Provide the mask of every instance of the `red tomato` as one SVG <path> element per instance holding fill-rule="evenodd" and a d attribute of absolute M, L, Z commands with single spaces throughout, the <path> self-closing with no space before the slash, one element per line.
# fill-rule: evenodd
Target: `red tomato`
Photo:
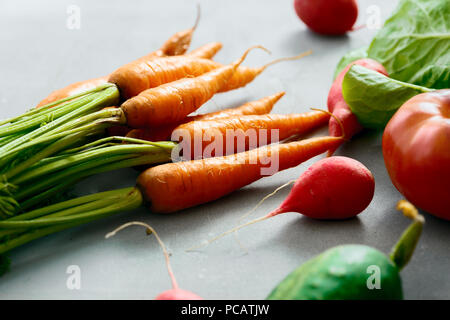
<path fill-rule="evenodd" d="M 416 96 L 407 101 L 395 114 L 389 122 L 384 131 L 382 145 L 385 164 L 391 179 L 396 188 L 411 202 L 420 208 L 440 218 L 450 220 L 450 89 L 445 89 L 428 93 L 424 93 Z"/>

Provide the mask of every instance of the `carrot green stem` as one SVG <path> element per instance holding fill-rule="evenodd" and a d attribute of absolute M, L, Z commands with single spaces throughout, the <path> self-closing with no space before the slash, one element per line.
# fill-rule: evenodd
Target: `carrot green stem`
<path fill-rule="evenodd" d="M 39 218 L 35 220 L 19 221 L 3 221 L 0 227 L 0 232 L 8 229 L 13 226 L 21 228 L 38 227 L 38 228 L 4 241 L 0 245 L 0 254 L 10 251 L 12 249 L 31 241 L 50 234 L 69 228 L 105 217 L 121 211 L 134 209 L 140 206 L 143 202 L 143 198 L 141 192 L 136 188 L 127 188 L 90 195 L 86 202 L 84 198 L 59 203 L 55 205 L 40 209 L 37 215 L 41 217 L 46 215 L 46 213 L 60 215 L 47 218 Z M 90 209 L 86 211 L 86 205 L 76 207 L 76 203 L 84 203 L 90 203 Z M 36 215 L 34 211 L 27 213 L 28 217 Z M 22 221 L 26 223 L 21 225 Z"/>
<path fill-rule="evenodd" d="M 410 203 L 404 200 L 400 200 L 397 205 L 397 209 L 402 211 L 404 215 L 413 220 L 409 227 L 405 230 L 396 244 L 393 248 L 390 255 L 391 260 L 400 270 L 404 268 L 410 260 L 413 254 L 422 232 L 423 227 L 425 220 L 423 216 L 419 214 L 416 208 Z"/>
<path fill-rule="evenodd" d="M 171 150 L 177 145 L 172 142 L 165 142 L 151 143 L 141 140 L 115 137 L 114 139 L 141 143 L 127 144 L 121 144 L 95 148 L 59 156 L 42 160 L 10 180 L 10 184 L 15 187 L 7 195 L 0 197 L 0 201 L 6 202 L 0 204 L 0 209 L 6 216 L 10 216 L 43 202 L 84 178 L 88 176 L 103 172 L 134 166 L 169 162 L 171 157 Z M 112 138 L 106 138 L 102 141 L 112 141 Z M 95 146 L 95 142 L 87 145 Z M 16 201 L 11 204 L 11 199 Z"/>
<path fill-rule="evenodd" d="M 168 156 L 175 145 L 173 142 L 164 143 L 151 145 L 126 144 L 107 146 L 109 147 L 90 149 L 86 151 L 57 157 L 54 161 L 50 162 L 46 159 L 46 164 L 41 166 L 38 162 L 35 167 L 30 168 L 19 176 L 11 180 L 11 183 L 16 185 L 25 183 L 28 181 L 51 174 L 60 170 L 69 169 L 82 163 L 91 162 L 94 164 L 92 165 L 113 162 L 108 158 L 117 156 L 126 157 L 132 157 L 138 155 L 152 155 L 162 153 L 166 156 L 163 158 L 167 161 L 169 160 Z"/>
<path fill-rule="evenodd" d="M 152 153 L 141 155 L 133 154 L 128 154 L 104 158 L 79 164 L 80 165 L 72 165 L 67 169 L 57 174 L 55 174 L 45 180 L 35 184 L 28 188 L 20 190 L 15 196 L 16 199 L 21 200 L 34 194 L 38 194 L 42 191 L 47 189 L 47 188 L 55 185 L 73 177 L 77 180 L 84 178 L 91 175 L 131 166 L 146 164 L 164 163 L 170 160 L 170 154 L 166 153 Z"/>
<path fill-rule="evenodd" d="M 118 101 L 119 95 L 118 89 L 114 86 L 106 87 L 103 91 L 94 94 L 94 97 L 80 98 L 79 104 L 74 108 L 71 106 L 66 109 L 62 107 L 63 110 L 58 109 L 49 115 L 46 115 L 47 124 L 42 125 L 43 119 L 40 117 L 31 119 L 23 123 L 18 123 L 10 126 L 0 127 L 0 136 L 2 136 L 2 132 L 9 135 L 13 133 L 23 131 L 31 128 L 33 130 L 27 133 L 5 145 L 0 148 L 1 159 L 6 151 L 10 151 L 24 143 L 50 132 L 53 130 L 59 132 L 58 127 L 71 120 L 79 118 L 94 111 L 99 110 L 106 106 L 113 105 Z M 18 126 L 14 130 L 13 126 Z"/>
<path fill-rule="evenodd" d="M 81 138 L 85 136 L 85 132 L 79 132 L 62 138 L 53 143 L 41 151 L 37 152 L 37 153 L 13 168 L 6 173 L 4 175 L 6 179 L 10 179 L 23 171 L 28 168 L 35 163 L 44 158 L 51 155 L 56 153 L 61 150 L 75 143 Z"/>
<path fill-rule="evenodd" d="M 16 123 L 21 120 L 26 119 L 37 114 L 42 114 L 47 113 L 50 108 L 55 107 L 52 109 L 67 107 L 67 104 L 63 104 L 63 103 L 85 96 L 101 91 L 106 88 L 113 87 L 114 85 L 110 83 L 106 83 L 95 88 L 64 98 L 45 105 L 38 108 L 33 108 L 25 113 L 18 116 L 0 121 L 0 126 L 9 123 Z M 73 102 L 77 103 L 81 100 L 77 99 L 79 100 Z"/>

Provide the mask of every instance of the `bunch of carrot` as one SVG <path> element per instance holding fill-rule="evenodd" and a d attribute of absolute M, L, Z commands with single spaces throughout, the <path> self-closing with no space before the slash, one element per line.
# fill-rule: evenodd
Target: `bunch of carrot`
<path fill-rule="evenodd" d="M 221 43 L 212 43 L 185 54 L 195 27 L 177 34 L 159 50 L 119 68 L 108 76 L 77 83 L 52 93 L 36 108 L 20 116 L 0 123 L 0 163 L 5 165 L 2 171 L 4 180 L 0 187 L 0 209 L 3 219 L 0 223 L 0 254 L 40 237 L 147 203 L 153 212 L 170 213 L 214 200 L 268 175 L 265 171 L 273 161 L 277 161 L 278 171 L 288 169 L 339 145 L 343 138 L 328 136 L 277 144 L 269 139 L 258 139 L 255 146 L 245 139 L 241 150 L 234 147 L 224 154 L 212 153 L 211 157 L 154 166 L 146 170 L 139 176 L 136 187 L 110 191 L 69 200 L 43 207 L 43 202 L 88 175 L 124 167 L 169 162 L 177 143 L 195 144 L 189 137 L 212 135 L 210 142 L 225 149 L 226 131 L 268 130 L 277 129 L 281 140 L 307 132 L 328 122 L 329 115 L 319 110 L 301 114 L 277 115 L 269 114 L 275 103 L 283 96 L 283 92 L 247 103 L 240 107 L 194 116 L 190 115 L 217 93 L 232 90 L 246 85 L 273 63 L 299 58 L 307 54 L 276 60 L 260 68 L 241 67 L 241 64 L 251 49 L 264 47 L 251 47 L 236 61 L 228 65 L 222 65 L 210 59 L 221 49 Z M 105 130 L 118 125 L 133 128 L 125 137 L 104 137 Z M 202 156 L 211 143 L 201 143 Z M 120 104 L 120 108 L 104 108 Z"/>

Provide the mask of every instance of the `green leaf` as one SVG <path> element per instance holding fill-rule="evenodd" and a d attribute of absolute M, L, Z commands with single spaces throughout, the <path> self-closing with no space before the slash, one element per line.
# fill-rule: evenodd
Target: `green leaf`
<path fill-rule="evenodd" d="M 413 254 L 421 235 L 425 221 L 424 217 L 420 215 L 416 208 L 412 204 L 405 200 L 400 200 L 397 204 L 397 210 L 402 211 L 403 215 L 413 220 L 409 227 L 405 230 L 398 241 L 394 246 L 391 251 L 390 258 L 393 263 L 401 270 L 407 265 L 411 258 Z"/>
<path fill-rule="evenodd" d="M 368 57 L 378 61 L 385 67 L 392 78 L 402 81 L 437 89 L 450 87 L 450 0 L 401 0 L 397 8 L 373 40 L 368 50 Z"/>
<path fill-rule="evenodd" d="M 336 78 L 339 74 L 346 66 L 352 62 L 363 58 L 367 58 L 367 51 L 368 47 L 362 47 L 364 48 L 359 48 L 351 51 L 344 55 L 339 62 L 336 68 L 334 75 L 334 79 L 337 79 Z"/>
<path fill-rule="evenodd" d="M 433 90 L 423 87 L 414 85 L 389 78 L 377 72 L 354 64 L 346 74 L 343 81 L 342 88 L 343 96 L 352 112 L 356 115 L 359 121 L 364 127 L 378 129 L 384 128 L 389 120 L 399 107 L 412 97 L 418 94 L 431 91 Z"/>

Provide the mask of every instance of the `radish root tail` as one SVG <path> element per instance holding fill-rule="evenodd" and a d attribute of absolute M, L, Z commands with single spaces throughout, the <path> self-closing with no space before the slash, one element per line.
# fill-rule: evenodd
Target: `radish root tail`
<path fill-rule="evenodd" d="M 254 50 L 255 49 L 261 49 L 263 50 L 269 54 L 271 54 L 271 51 L 261 45 L 256 45 L 247 49 L 241 57 L 235 62 L 233 64 L 234 69 L 235 69 L 241 65 L 246 58 L 250 51 Z"/>
<path fill-rule="evenodd" d="M 193 31 L 195 31 L 197 29 L 199 22 L 201 18 L 201 8 L 200 3 L 197 3 L 197 7 L 196 5 L 197 10 L 197 14 L 196 19 L 192 28 L 190 29 Z"/>
<path fill-rule="evenodd" d="M 276 194 L 277 192 L 288 186 L 292 184 L 297 180 L 293 179 L 295 180 L 291 180 L 281 186 L 277 188 L 272 192 L 259 201 L 255 207 L 245 214 L 239 219 L 239 223 L 241 223 L 244 219 L 250 215 L 264 202 L 269 198 Z"/>
<path fill-rule="evenodd" d="M 234 233 L 239 230 L 243 228 L 258 222 L 263 221 L 273 216 L 277 213 L 279 213 L 278 209 L 266 215 L 248 222 L 244 224 L 239 225 L 211 239 L 204 242 L 199 245 L 194 246 L 186 250 L 187 252 L 195 250 L 208 245 L 220 239 L 229 234 Z M 261 200 L 258 203 L 255 207 L 240 218 L 239 222 L 240 222 L 247 217 L 252 213 L 266 200 L 270 197 L 274 195 L 279 191 L 287 186 L 293 184 L 297 180 L 291 180 L 274 190 L 273 192 L 267 195 Z M 238 241 L 241 247 L 242 249 L 242 244 Z"/>
<path fill-rule="evenodd" d="M 243 228 L 256 223 L 259 222 L 263 221 L 271 217 L 271 215 L 267 215 L 253 220 L 229 230 L 211 239 L 204 242 L 199 245 L 194 246 L 186 250 L 188 252 L 193 251 L 200 248 L 208 245 L 224 237 L 225 236 L 235 232 Z"/>
<path fill-rule="evenodd" d="M 159 244 L 164 254 L 167 267 L 170 279 L 171 279 L 173 289 L 177 289 L 178 285 L 171 266 L 170 261 L 170 256 L 163 242 L 155 230 L 149 225 L 143 222 L 135 221 L 131 222 L 129 222 L 122 225 L 105 235 L 105 239 L 107 239 L 114 236 L 120 231 L 128 227 L 136 225 L 145 227 L 147 235 L 149 235 L 153 233 Z"/>

